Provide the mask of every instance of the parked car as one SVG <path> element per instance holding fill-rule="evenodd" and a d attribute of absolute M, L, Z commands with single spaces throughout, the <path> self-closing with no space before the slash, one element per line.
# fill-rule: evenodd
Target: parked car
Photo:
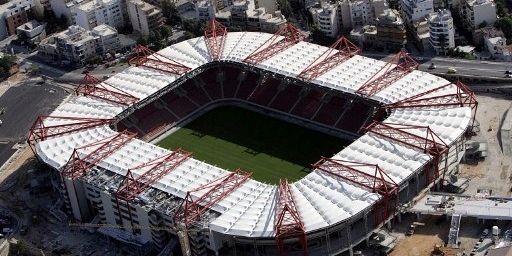
<path fill-rule="evenodd" d="M 436 69 L 436 65 L 432 62 L 429 66 L 429 69 Z"/>

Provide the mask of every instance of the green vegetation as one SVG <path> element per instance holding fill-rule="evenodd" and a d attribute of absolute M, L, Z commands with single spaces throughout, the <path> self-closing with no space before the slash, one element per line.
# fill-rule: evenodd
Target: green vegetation
<path fill-rule="evenodd" d="M 4 56 L 0 58 L 0 79 L 5 79 L 11 75 L 11 69 L 16 63 L 17 58 L 15 56 L 9 55 L 4 55 Z"/>
<path fill-rule="evenodd" d="M 310 165 L 319 160 L 321 156 L 331 156 L 338 152 L 349 143 L 348 141 L 286 122 L 238 107 L 220 107 L 209 112 L 198 118 L 158 143 L 159 146 L 170 149 L 180 148 L 193 152 L 195 158 L 223 168 L 232 170 L 238 168 L 253 172 L 253 178 L 263 182 L 277 184 L 280 178 L 285 177 L 290 181 L 297 180 L 308 174 Z"/>

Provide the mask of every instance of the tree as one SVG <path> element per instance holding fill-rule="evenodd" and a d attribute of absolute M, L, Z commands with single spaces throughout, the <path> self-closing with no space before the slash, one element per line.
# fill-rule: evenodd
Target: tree
<path fill-rule="evenodd" d="M 279 9 L 281 12 L 287 19 L 292 15 L 293 11 L 291 6 L 288 0 L 277 0 L 277 2 Z"/>
<path fill-rule="evenodd" d="M 483 28 L 487 26 L 488 25 L 486 21 L 483 21 L 483 22 L 479 24 L 478 28 Z"/>
<path fill-rule="evenodd" d="M 179 15 L 175 5 L 174 2 L 170 2 L 169 0 L 162 0 L 160 5 L 161 5 L 162 14 L 165 19 L 165 23 L 172 26 L 177 25 L 181 23 L 181 19 Z"/>
<path fill-rule="evenodd" d="M 160 33 L 164 41 L 167 43 L 168 41 L 169 36 L 173 35 L 172 34 L 172 30 L 167 26 L 162 26 L 161 30 L 160 28 Z"/>
<path fill-rule="evenodd" d="M 197 36 L 201 36 L 202 34 L 202 27 L 200 23 L 196 20 L 189 20 L 187 19 L 182 22 L 184 30 L 191 33 L 194 37 Z"/>
<path fill-rule="evenodd" d="M 137 44 L 145 46 L 149 45 L 148 44 L 148 38 L 146 36 L 142 36 L 137 40 Z"/>
<path fill-rule="evenodd" d="M 505 37 L 509 40 L 511 40 L 512 38 L 512 16 L 504 16 L 506 17 L 501 17 L 494 23 L 495 27 L 501 29 L 505 35 Z"/>

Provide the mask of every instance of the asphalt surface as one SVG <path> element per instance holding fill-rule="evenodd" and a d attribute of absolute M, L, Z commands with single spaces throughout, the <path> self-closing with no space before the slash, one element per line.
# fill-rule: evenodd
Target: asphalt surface
<path fill-rule="evenodd" d="M 18 86 L 9 88 L 0 98 L 0 109 L 5 108 L 5 113 L 0 116 L 2 123 L 0 127 L 0 167 L 14 152 L 12 146 L 16 143 L 25 141 L 30 127 L 38 115 L 48 114 L 60 104 L 67 94 L 62 88 L 53 85 L 45 84 L 40 84 L 30 81 L 28 82 L 20 82 Z"/>
<path fill-rule="evenodd" d="M 447 72 L 448 68 L 456 68 L 457 74 L 462 75 L 479 77 L 490 78 L 505 78 L 505 70 L 512 70 L 512 63 L 508 62 L 499 62 L 489 61 L 471 60 L 439 57 L 429 58 L 431 57 L 416 56 L 412 55 L 420 65 L 419 69 L 423 71 L 429 72 L 434 74 L 445 73 Z M 377 59 L 390 60 L 395 54 L 368 53 L 364 51 L 361 55 Z M 436 69 L 428 69 L 431 63 L 435 63 Z"/>

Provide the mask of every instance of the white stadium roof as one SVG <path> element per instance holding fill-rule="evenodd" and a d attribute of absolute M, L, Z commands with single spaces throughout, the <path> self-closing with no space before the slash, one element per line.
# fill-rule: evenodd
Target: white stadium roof
<path fill-rule="evenodd" d="M 291 185 L 291 191 L 307 232 L 325 228 L 350 218 L 378 201 L 381 196 L 317 170 Z M 277 197 L 277 187 L 250 179 L 212 207 L 221 214 L 208 225 L 212 230 L 226 234 L 249 237 L 274 237 L 274 221 Z M 379 166 L 398 184 L 417 171 L 429 160 L 432 156 L 368 132 L 332 158 L 375 164 Z M 431 107 L 394 110 L 386 121 L 400 124 L 427 125 L 449 145 L 462 135 L 470 124 L 472 113 L 469 107 Z M 310 82 L 353 94 L 359 87 L 385 66 L 385 62 L 356 55 Z M 107 126 L 101 126 L 40 141 L 36 147 L 37 155 L 48 164 L 57 169 L 62 168 L 70 158 L 74 148 L 106 138 L 116 133 Z M 227 173 L 227 171 L 191 158 L 151 186 L 181 198 L 185 198 L 186 192 L 207 183 Z M 178 76 L 142 67 L 131 67 L 109 78 L 106 82 L 138 98 L 143 99 L 174 82 Z M 295 77 L 328 48 L 305 42 L 300 42 L 295 45 L 256 65 L 261 68 L 288 76 Z M 129 168 L 149 161 L 170 151 L 134 138 L 116 152 L 100 161 L 98 165 L 124 176 Z M 416 70 L 370 97 L 385 104 L 392 103 L 449 83 L 446 79 Z M 103 118 L 113 118 L 128 107 L 84 96 L 74 96 L 58 107 L 51 115 L 60 116 Z M 211 61 L 204 39 L 200 37 L 181 42 L 161 50 L 160 54 L 194 69 Z M 221 60 L 240 62 L 268 39 L 272 34 L 253 32 L 235 32 L 227 34 Z M 81 155 L 92 151 L 94 147 L 80 150 Z M 48 124 L 62 121 L 49 119 L 44 124 Z M 457 90 L 453 85 L 445 90 Z M 141 175 L 141 170 L 134 175 Z"/>

